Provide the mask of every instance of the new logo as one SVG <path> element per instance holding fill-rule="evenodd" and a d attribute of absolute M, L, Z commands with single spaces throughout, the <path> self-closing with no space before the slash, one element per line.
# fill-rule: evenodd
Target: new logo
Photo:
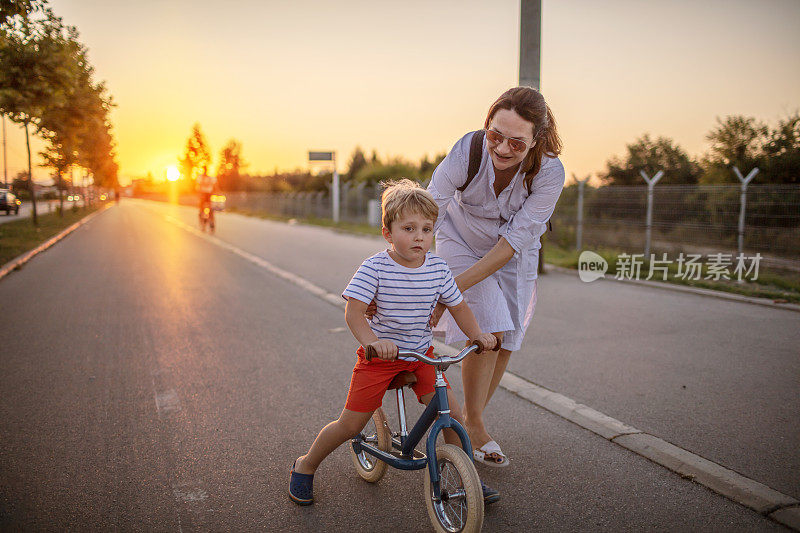
<path fill-rule="evenodd" d="M 582 252 L 579 257 L 579 263 L 578 267 L 580 279 L 584 282 L 589 282 L 594 281 L 600 278 L 603 278 L 608 269 L 608 263 L 603 257 L 596 253 L 588 250 Z"/>

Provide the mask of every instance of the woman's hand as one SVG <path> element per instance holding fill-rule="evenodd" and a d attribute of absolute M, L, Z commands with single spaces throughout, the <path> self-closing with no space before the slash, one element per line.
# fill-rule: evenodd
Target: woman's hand
<path fill-rule="evenodd" d="M 446 310 L 446 307 L 440 300 L 435 307 L 429 319 L 428 325 L 432 328 L 437 326 L 439 321 Z"/>
<path fill-rule="evenodd" d="M 491 351 L 495 351 L 499 347 L 500 343 L 498 338 L 494 334 L 490 333 L 483 333 L 472 341 L 479 341 L 483 346 L 485 352 Z"/>
<path fill-rule="evenodd" d="M 368 306 L 364 314 L 367 319 L 371 321 L 377 311 L 377 304 L 375 300 L 372 300 Z"/>

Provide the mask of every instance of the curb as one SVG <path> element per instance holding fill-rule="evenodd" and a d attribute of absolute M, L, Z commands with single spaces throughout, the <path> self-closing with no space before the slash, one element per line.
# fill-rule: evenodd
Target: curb
<path fill-rule="evenodd" d="M 800 531 L 800 501 L 682 448 L 626 424 L 558 393 L 549 390 L 512 373 L 507 370 L 500 381 L 500 387 L 530 402 L 680 475 L 698 483 L 727 498 L 794 530 Z M 222 247 L 312 294 L 336 307 L 343 308 L 346 304 L 340 296 L 333 294 L 305 279 L 275 266 L 264 259 L 198 230 L 167 214 L 166 220 L 196 235 Z M 455 355 L 459 351 L 435 339 L 432 344 L 440 354 Z"/>
<path fill-rule="evenodd" d="M 42 243 L 35 248 L 24 253 L 8 262 L 0 268 L 0 280 L 15 270 L 19 269 L 35 256 L 46 250 L 83 225 L 99 214 L 104 212 L 114 204 L 105 204 L 107 205 L 90 214 L 63 230 L 61 232 Z"/>
<path fill-rule="evenodd" d="M 797 500 L 713 462 L 703 458 L 649 434 L 640 433 L 618 436 L 613 442 L 677 473 L 683 477 L 693 480 L 730 499 L 748 507 L 766 516 L 778 509 L 800 504 Z"/>
<path fill-rule="evenodd" d="M 800 312 L 800 305 L 788 303 L 777 303 L 771 299 L 747 296 L 709 289 L 681 285 L 664 282 L 659 282 L 643 280 L 625 279 L 617 279 L 613 277 L 604 277 L 600 280 L 636 285 L 665 290 L 680 292 L 710 297 L 743 303 L 765 306 L 775 309 L 782 309 L 796 312 Z M 557 272 L 568 274 L 577 275 L 577 270 L 546 263 L 544 268 Z"/>

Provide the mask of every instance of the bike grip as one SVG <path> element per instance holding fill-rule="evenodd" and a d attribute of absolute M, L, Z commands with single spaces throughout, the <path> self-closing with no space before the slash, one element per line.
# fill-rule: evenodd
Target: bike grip
<path fill-rule="evenodd" d="M 474 354 L 480 354 L 487 349 L 482 342 L 477 339 L 470 344 L 478 347 Z M 489 351 L 499 351 L 501 347 L 501 340 L 495 335 L 496 342 L 493 348 L 489 349 Z"/>
<path fill-rule="evenodd" d="M 501 339 L 495 335 L 496 343 L 494 347 L 491 351 L 498 351 L 501 349 L 502 343 Z"/>
<path fill-rule="evenodd" d="M 366 347 L 365 354 L 365 360 L 369 362 L 372 358 L 377 357 L 377 352 L 375 348 L 371 345 L 367 345 Z"/>

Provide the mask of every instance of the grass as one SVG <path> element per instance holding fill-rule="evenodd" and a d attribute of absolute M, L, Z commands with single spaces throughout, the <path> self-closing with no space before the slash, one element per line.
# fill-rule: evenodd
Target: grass
<path fill-rule="evenodd" d="M 30 217 L 6 223 L 0 225 L 0 265 L 4 264 L 18 256 L 34 248 L 43 242 L 56 235 L 69 226 L 75 223 L 99 208 L 101 203 L 87 208 L 65 209 L 63 218 L 56 212 L 38 215 L 39 226 L 34 226 Z"/>
<path fill-rule="evenodd" d="M 721 280 L 717 281 L 704 279 L 696 280 L 685 279 L 677 277 L 677 264 L 669 265 L 666 283 L 670 283 L 739 294 L 747 296 L 771 299 L 778 302 L 800 303 L 800 276 L 788 274 L 761 271 L 756 281 L 747 280 L 743 282 Z M 342 232 L 361 235 L 381 236 L 379 228 L 365 224 L 342 222 L 335 224 L 331 219 L 318 219 L 314 218 L 300 219 L 293 217 L 272 215 L 265 212 L 240 209 L 232 209 L 231 211 L 250 216 L 279 221 L 296 220 L 303 223 L 326 227 Z M 554 265 L 577 270 L 580 252 L 575 250 L 561 247 L 552 242 L 548 242 L 545 236 L 544 253 L 546 262 Z M 610 268 L 606 275 L 613 277 L 616 273 L 617 258 L 621 251 L 610 249 L 595 249 L 594 251 L 605 258 Z M 646 261 L 642 267 L 642 279 L 647 278 L 646 274 L 649 270 L 649 265 Z M 708 273 L 704 269 L 701 278 Z"/>
<path fill-rule="evenodd" d="M 756 281 L 745 280 L 741 283 L 735 280 L 719 280 L 703 279 L 708 273 L 706 268 L 703 269 L 699 280 L 687 279 L 677 277 L 678 270 L 677 263 L 673 262 L 668 267 L 667 281 L 663 281 L 659 272 L 654 277 L 655 281 L 677 284 L 750 296 L 770 299 L 783 303 L 800 303 L 800 276 L 789 274 L 760 271 Z M 559 266 L 577 270 L 580 252 L 573 249 L 566 249 L 549 242 L 545 242 L 545 257 L 547 262 Z M 622 251 L 610 249 L 594 249 L 593 251 L 602 256 L 608 263 L 608 271 L 605 276 L 616 276 L 617 257 Z M 646 279 L 649 268 L 649 262 L 644 262 L 641 268 L 642 275 L 640 279 Z M 671 255 L 667 255 L 668 259 L 676 259 Z"/>

